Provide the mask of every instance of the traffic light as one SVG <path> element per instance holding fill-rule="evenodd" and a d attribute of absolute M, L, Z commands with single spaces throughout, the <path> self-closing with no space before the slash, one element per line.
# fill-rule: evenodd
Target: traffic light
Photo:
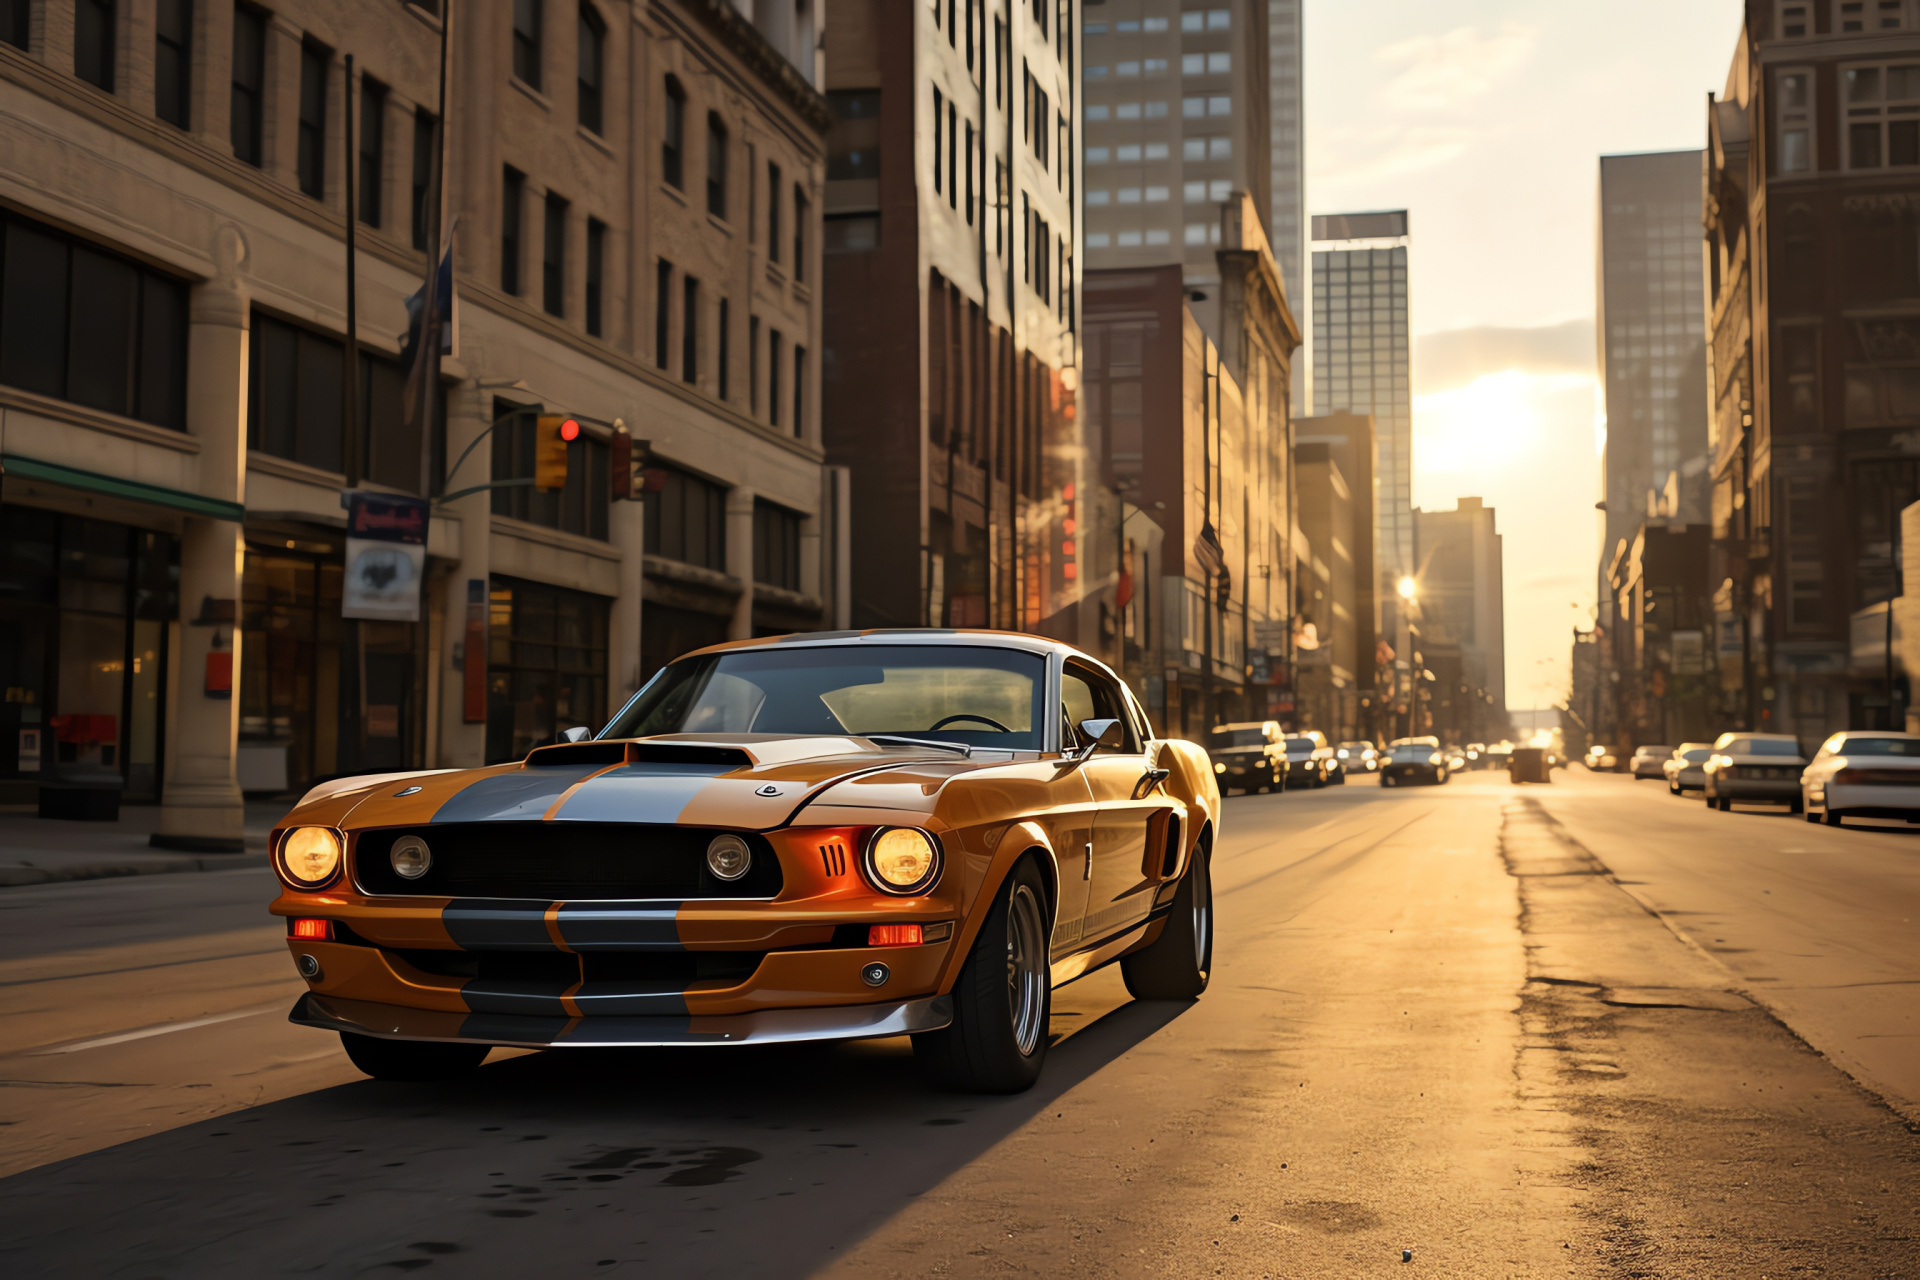
<path fill-rule="evenodd" d="M 580 437 L 580 425 L 574 418 L 542 415 L 536 419 L 535 465 L 535 488 L 544 491 L 558 491 L 564 489 L 567 475 L 568 446 Z"/>

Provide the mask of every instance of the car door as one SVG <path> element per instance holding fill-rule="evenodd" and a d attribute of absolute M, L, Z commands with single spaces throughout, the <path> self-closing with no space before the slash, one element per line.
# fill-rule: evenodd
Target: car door
<path fill-rule="evenodd" d="M 1096 805 L 1088 889 L 1082 933 L 1085 944 L 1099 942 L 1146 920 L 1151 908 L 1158 877 L 1158 861 L 1147 858 L 1149 835 L 1159 831 L 1174 805 L 1162 788 L 1140 796 L 1150 767 L 1147 742 L 1143 741 L 1120 689 L 1110 676 L 1089 664 L 1069 660 L 1062 670 L 1063 735 L 1071 728 L 1072 751 L 1084 748 L 1078 725 L 1085 720 L 1119 719 L 1126 731 L 1120 745 L 1098 747 L 1080 767 Z"/>

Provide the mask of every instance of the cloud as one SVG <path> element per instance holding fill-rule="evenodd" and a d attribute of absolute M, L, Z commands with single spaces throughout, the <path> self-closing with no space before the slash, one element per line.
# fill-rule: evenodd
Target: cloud
<path fill-rule="evenodd" d="M 1383 102 L 1392 109 L 1425 114 L 1455 109 L 1491 91 L 1504 76 L 1522 66 L 1537 44 L 1536 30 L 1509 22 L 1487 33 L 1470 25 L 1439 34 L 1417 36 L 1381 48 L 1375 55 L 1377 62 L 1398 69 L 1382 90 Z"/>
<path fill-rule="evenodd" d="M 1531 328 L 1482 326 L 1423 334 L 1416 340 L 1415 376 L 1422 396 L 1463 387 L 1489 375 L 1514 371 L 1538 375 L 1575 375 L 1591 378 L 1596 375 L 1595 328 L 1591 317 Z"/>

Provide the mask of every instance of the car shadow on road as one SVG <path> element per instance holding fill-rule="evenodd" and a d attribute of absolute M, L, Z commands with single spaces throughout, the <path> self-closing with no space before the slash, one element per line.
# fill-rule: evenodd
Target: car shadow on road
<path fill-rule="evenodd" d="M 256 1275 L 285 1269 L 320 1275 L 424 1269 L 480 1276 L 535 1268 L 542 1274 L 635 1274 L 643 1267 L 677 1275 L 788 1276 L 809 1274 L 1031 1120 L 1066 1115 L 1063 1095 L 1182 1016 L 1189 1003 L 1122 1003 L 1055 1045 L 1039 1085 L 1021 1096 L 989 1097 L 943 1093 L 922 1082 L 905 1041 L 728 1049 L 555 1051 L 496 1060 L 468 1078 L 440 1085 L 355 1082 L 187 1126 L 0 1180 L 0 1269 L 10 1274 Z"/>

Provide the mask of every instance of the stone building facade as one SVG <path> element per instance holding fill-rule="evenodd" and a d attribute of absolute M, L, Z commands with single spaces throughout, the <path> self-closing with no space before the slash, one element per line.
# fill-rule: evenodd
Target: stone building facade
<path fill-rule="evenodd" d="M 423 444 L 402 413 L 404 303 L 424 279 L 443 16 L 440 4 L 130 0 L 111 7 L 31 0 L 0 39 L 0 395 L 0 545 L 21 590 L 0 601 L 0 785 L 22 793 L 66 767 L 118 773 L 131 799 L 160 800 L 159 841 L 185 847 L 238 848 L 244 790 L 289 790 L 326 775 L 509 759 L 569 724 L 597 725 L 662 661 L 694 643 L 845 622 L 845 477 L 824 465 L 819 413 L 820 227 L 828 115 L 805 4 L 763 32 L 742 2 L 471 3 L 454 7 L 448 54 L 445 224 L 452 226 L 458 345 L 440 365 L 441 430 Z M 418 622 L 342 618 L 343 491 L 352 471 L 373 494 L 471 494 L 433 501 Z M 530 478 L 533 407 L 580 421 L 562 492 L 499 483 Z M 346 359 L 347 166 L 355 179 L 358 350 Z M 637 440 L 636 502 L 613 500 L 614 423 Z"/>

